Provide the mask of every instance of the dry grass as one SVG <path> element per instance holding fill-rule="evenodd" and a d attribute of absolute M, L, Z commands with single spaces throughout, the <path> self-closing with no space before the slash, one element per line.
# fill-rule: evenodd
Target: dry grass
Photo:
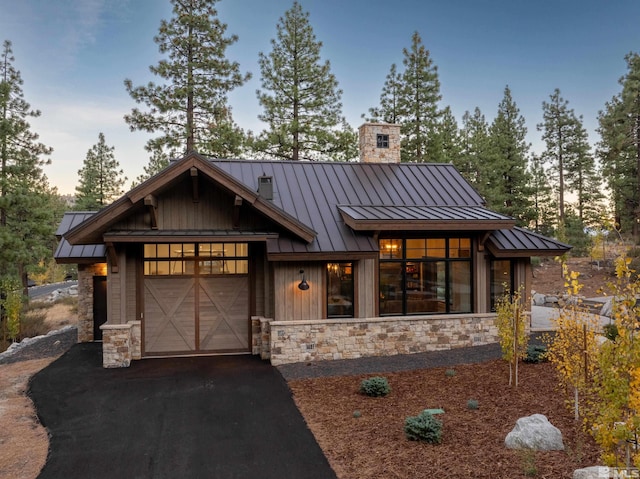
<path fill-rule="evenodd" d="M 48 450 L 48 437 L 46 429 L 38 421 L 33 404 L 26 394 L 29 378 L 52 362 L 56 358 L 48 358 L 4 365 L 0 365 L 0 479 L 13 479 L 17 478 L 26 479 L 36 478 L 46 461 Z"/>

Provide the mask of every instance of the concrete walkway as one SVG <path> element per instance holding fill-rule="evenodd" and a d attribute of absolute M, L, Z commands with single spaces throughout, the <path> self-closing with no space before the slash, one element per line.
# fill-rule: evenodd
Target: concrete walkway
<path fill-rule="evenodd" d="M 555 330 L 555 320 L 558 318 L 560 310 L 557 308 L 532 305 L 531 314 L 531 329 L 533 332 L 546 331 L 551 331 Z M 602 326 L 612 323 L 611 318 L 604 316 L 596 315 Z M 596 301 L 604 303 L 607 298 L 590 298 L 589 301 Z"/>

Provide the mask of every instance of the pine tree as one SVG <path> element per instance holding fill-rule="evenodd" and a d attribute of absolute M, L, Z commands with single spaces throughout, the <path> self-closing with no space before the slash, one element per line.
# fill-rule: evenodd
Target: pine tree
<path fill-rule="evenodd" d="M 28 119 L 40 116 L 40 111 L 31 109 L 30 105 L 24 99 L 22 88 L 23 82 L 19 71 L 13 66 L 14 59 L 10 41 L 4 41 L 0 58 L 0 270 L 3 276 L 19 277 L 26 295 L 27 289 L 27 273 L 52 252 L 47 246 L 53 233 L 53 209 L 49 207 L 50 187 L 41 168 L 50 162 L 45 157 L 53 150 L 37 140 L 39 135 L 32 131 Z"/>
<path fill-rule="evenodd" d="M 402 85 L 402 76 L 398 73 L 396 63 L 391 65 L 390 71 L 386 78 L 380 98 L 380 103 L 379 107 L 373 107 L 369 109 L 369 115 L 368 119 L 363 113 L 362 117 L 371 122 L 381 122 L 395 124 L 401 122 L 401 113 L 399 109 L 399 98 Z"/>
<path fill-rule="evenodd" d="M 460 156 L 462 149 L 460 134 L 456 120 L 448 105 L 442 112 L 442 116 L 436 126 L 435 131 L 437 141 L 433 156 L 430 160 L 445 163 L 454 163 Z M 435 156 L 439 153 L 439 157 Z"/>
<path fill-rule="evenodd" d="M 525 119 L 521 116 L 518 108 L 511 95 L 508 85 L 504 91 L 504 96 L 499 105 L 497 115 L 489 129 L 490 139 L 490 152 L 487 171 L 491 175 L 488 180 L 487 198 L 488 206 L 496 211 L 515 218 L 518 225 L 523 226 L 529 225 L 535 217 L 532 201 L 532 190 L 530 184 L 531 180 L 527 168 L 527 157 L 530 145 L 526 142 L 526 134 Z"/>
<path fill-rule="evenodd" d="M 438 107 L 438 103 L 441 99 L 440 86 L 437 70 L 430 56 L 430 52 L 424 47 L 420 36 L 416 31 L 412 37 L 412 44 L 410 49 L 403 49 L 404 58 L 403 63 L 405 69 L 402 75 L 402 84 L 398 101 L 402 137 L 401 144 L 401 155 L 402 161 L 415 161 L 420 162 L 437 161 L 441 159 L 441 148 L 437 140 L 437 124 L 441 114 Z"/>
<path fill-rule="evenodd" d="M 173 16 L 170 21 L 163 20 L 154 41 L 158 44 L 160 53 L 168 57 L 149 68 L 151 72 L 167 82 L 161 85 L 150 81 L 146 86 L 134 87 L 131 80 L 125 80 L 125 87 L 134 100 L 147 106 L 147 112 L 135 108 L 125 118 L 132 131 L 139 130 L 161 134 L 148 148 L 151 152 L 160 147 L 167 156 L 179 156 L 196 150 L 205 155 L 224 156 L 235 153 L 237 144 L 242 142 L 243 132 L 233 123 L 227 101 L 227 94 L 249 79 L 250 75 L 240 73 L 239 63 L 228 60 L 225 55 L 227 48 L 238 40 L 236 35 L 225 36 L 227 25 L 219 20 L 214 6 L 217 0 L 171 0 L 173 7 Z"/>
<path fill-rule="evenodd" d="M 535 216 L 531 225 L 535 232 L 549 236 L 554 236 L 557 223 L 557 203 L 553 196 L 553 190 L 549 180 L 547 172 L 540 157 L 532 155 L 529 167 L 531 181 L 533 205 L 535 213 Z"/>
<path fill-rule="evenodd" d="M 462 126 L 460 130 L 460 135 L 461 151 L 457 158 L 453 158 L 453 164 L 476 189 L 481 195 L 486 196 L 488 188 L 488 172 L 486 171 L 490 150 L 489 135 L 488 130 L 489 126 L 485 118 L 480 109 L 476 107 L 472 116 L 467 110 L 462 118 Z"/>
<path fill-rule="evenodd" d="M 104 133 L 100 132 L 98 142 L 89 149 L 83 164 L 83 168 L 78 171 L 79 184 L 76 188 L 76 209 L 81 210 L 98 210 L 110 204 L 124 193 L 123 186 L 127 179 L 123 175 L 123 171 L 115 158 L 113 146 L 107 146 Z"/>
<path fill-rule="evenodd" d="M 342 117 L 341 91 L 335 76 L 331 73 L 329 60 L 322 63 L 320 52 L 323 43 L 317 40 L 309 20 L 309 12 L 304 12 L 297 0 L 278 22 L 276 39 L 271 40 L 272 51 L 268 54 L 259 53 L 262 90 L 257 90 L 257 97 L 264 111 L 258 117 L 269 126 L 260 134 L 252 147 L 261 154 L 281 159 L 294 160 L 310 159 L 314 160 L 332 158 L 331 151 L 350 138 L 354 138 L 353 133 Z"/>
<path fill-rule="evenodd" d="M 612 192 L 616 221 L 624 231 L 630 232 L 637 238 L 640 234 L 639 226 L 640 214 L 640 54 L 630 52 L 626 57 L 628 72 L 619 80 L 623 90 L 605 105 L 605 110 L 599 114 L 599 131 L 601 138 L 598 151 L 609 190 Z"/>

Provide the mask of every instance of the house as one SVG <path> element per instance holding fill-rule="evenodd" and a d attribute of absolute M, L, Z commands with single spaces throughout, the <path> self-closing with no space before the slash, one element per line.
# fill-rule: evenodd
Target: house
<path fill-rule="evenodd" d="M 57 261 L 79 263 L 79 341 L 102 340 L 104 367 L 128 366 L 131 360 L 153 356 L 256 353 L 274 364 L 418 352 L 491 343 L 498 339 L 492 306 L 505 287 L 529 289 L 530 257 L 564 254 L 570 246 L 514 226 L 514 219 L 487 209 L 482 198 L 451 164 L 400 164 L 400 133 L 397 125 L 365 123 L 360 129 L 360 163 L 210 160 L 192 152 L 98 212 L 67 213 L 60 226 Z"/>

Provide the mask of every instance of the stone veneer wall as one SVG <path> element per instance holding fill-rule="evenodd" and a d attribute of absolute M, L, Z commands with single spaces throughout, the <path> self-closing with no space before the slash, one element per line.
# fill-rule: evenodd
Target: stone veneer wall
<path fill-rule="evenodd" d="M 262 318 L 263 328 L 270 328 L 269 351 L 261 351 L 262 357 L 269 356 L 273 365 L 277 365 L 289 363 L 325 360 L 350 359 L 371 356 L 379 356 L 416 353 L 490 344 L 498 342 L 498 332 L 495 323 L 495 313 L 461 315 L 441 315 L 335 320 L 289 321 L 273 321 Z"/>
<path fill-rule="evenodd" d="M 359 127 L 359 143 L 360 161 L 370 163 L 400 163 L 401 156 L 400 151 L 400 125 L 379 123 L 365 123 Z M 389 141 L 388 148 L 377 148 L 377 134 L 388 135 Z"/>
<path fill-rule="evenodd" d="M 105 268 L 105 264 L 91 264 L 89 265 L 78 265 L 78 342 L 90 342 L 94 340 L 93 321 L 93 308 L 94 288 L 93 277 L 96 276 L 104 275 Z"/>
<path fill-rule="evenodd" d="M 105 324 L 100 327 L 103 335 L 102 351 L 103 363 L 103 368 L 112 368 L 129 367 L 132 360 L 141 358 L 141 321 L 130 321 L 125 324 Z"/>

